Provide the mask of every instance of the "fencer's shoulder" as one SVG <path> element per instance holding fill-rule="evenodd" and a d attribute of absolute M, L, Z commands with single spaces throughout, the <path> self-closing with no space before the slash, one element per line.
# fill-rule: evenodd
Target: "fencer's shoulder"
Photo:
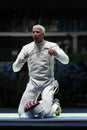
<path fill-rule="evenodd" d="M 28 49 L 34 46 L 34 42 L 31 42 L 23 46 L 23 49 Z"/>
<path fill-rule="evenodd" d="M 49 47 L 57 46 L 57 43 L 49 41 L 45 41 L 46 44 L 44 45 L 47 45 Z"/>

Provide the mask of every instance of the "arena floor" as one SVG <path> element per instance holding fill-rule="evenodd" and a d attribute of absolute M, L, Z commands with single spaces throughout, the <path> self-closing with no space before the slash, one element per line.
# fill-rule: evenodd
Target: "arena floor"
<path fill-rule="evenodd" d="M 87 126 L 87 109 L 66 109 L 66 110 L 64 109 L 60 115 L 61 116 L 59 116 L 55 118 L 36 119 L 19 119 L 18 115 L 17 110 L 14 111 L 10 109 L 1 109 L 0 114 L 0 126 Z"/>

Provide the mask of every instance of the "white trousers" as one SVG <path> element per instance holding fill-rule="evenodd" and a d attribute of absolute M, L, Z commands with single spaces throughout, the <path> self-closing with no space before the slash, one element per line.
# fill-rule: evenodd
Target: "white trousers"
<path fill-rule="evenodd" d="M 25 115 L 27 118 L 28 114 L 29 113 L 25 113 L 24 108 L 25 104 L 29 101 L 33 99 L 36 100 L 38 99 L 39 94 L 41 94 L 41 103 L 40 101 L 41 105 L 41 106 L 43 110 L 41 111 L 44 111 L 44 115 L 49 115 L 47 114 L 52 113 L 52 107 L 54 98 L 55 90 L 57 87 L 58 89 L 58 85 L 57 81 L 56 81 L 52 83 L 46 87 L 42 89 L 35 89 L 33 84 L 31 83 L 29 83 L 24 92 L 20 101 L 18 109 L 18 113 L 21 118 L 21 115 Z M 30 116 L 31 117 L 32 117 L 31 113 Z"/>

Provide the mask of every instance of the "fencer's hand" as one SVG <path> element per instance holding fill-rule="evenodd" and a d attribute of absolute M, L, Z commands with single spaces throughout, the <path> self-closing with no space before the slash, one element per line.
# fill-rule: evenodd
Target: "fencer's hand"
<path fill-rule="evenodd" d="M 52 55 L 56 55 L 56 51 L 54 49 L 50 48 L 46 48 L 44 49 L 48 49 L 48 53 L 52 56 Z"/>

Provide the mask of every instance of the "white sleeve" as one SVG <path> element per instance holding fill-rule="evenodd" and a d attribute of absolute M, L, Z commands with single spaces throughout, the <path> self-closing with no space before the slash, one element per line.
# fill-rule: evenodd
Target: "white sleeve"
<path fill-rule="evenodd" d="M 56 56 L 55 56 L 57 60 L 58 60 L 62 63 L 64 64 L 68 64 L 69 62 L 69 56 L 58 46 L 57 45 L 55 49 L 56 53 Z"/>
<path fill-rule="evenodd" d="M 14 72 L 16 72 L 20 71 L 26 61 L 27 57 L 25 48 L 22 48 L 22 49 L 18 55 L 17 59 L 15 61 L 12 66 Z"/>

